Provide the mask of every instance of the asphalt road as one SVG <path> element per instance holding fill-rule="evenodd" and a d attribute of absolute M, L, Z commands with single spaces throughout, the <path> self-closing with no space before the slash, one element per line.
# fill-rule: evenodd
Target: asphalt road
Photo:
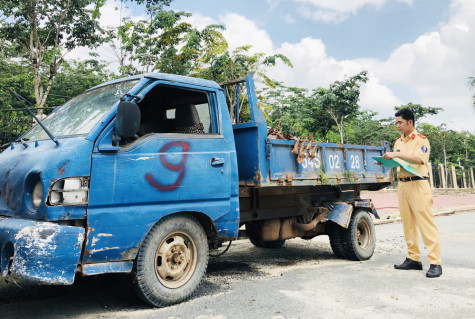
<path fill-rule="evenodd" d="M 79 278 L 74 286 L 34 286 L 21 283 L 22 288 L 10 284 L 0 283 L 0 318 L 201 318 L 378 318 L 475 318 L 475 211 L 447 216 L 440 216 L 435 219 L 441 234 L 443 262 L 443 274 L 441 278 L 429 279 L 424 276 L 428 266 L 427 259 L 423 256 L 424 271 L 403 271 L 394 269 L 392 264 L 402 262 L 405 257 L 405 244 L 400 223 L 383 224 L 376 227 L 378 241 L 376 251 L 371 260 L 364 262 L 354 262 L 336 259 L 332 252 L 326 236 L 307 241 L 299 239 L 287 241 L 284 247 L 274 250 L 255 248 L 246 240 L 234 242 L 229 252 L 221 258 L 211 260 L 205 281 L 195 296 L 188 302 L 162 309 L 149 308 L 136 297 L 127 276 L 112 275 L 93 278 Z M 423 255 L 427 253 L 423 248 Z"/>

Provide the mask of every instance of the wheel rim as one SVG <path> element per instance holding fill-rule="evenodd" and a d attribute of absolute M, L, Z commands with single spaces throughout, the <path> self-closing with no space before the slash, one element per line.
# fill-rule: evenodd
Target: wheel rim
<path fill-rule="evenodd" d="M 366 250 L 371 246 L 371 233 L 370 226 L 366 221 L 362 220 L 360 220 L 357 225 L 356 232 L 356 237 L 358 244 L 359 245 L 361 249 Z"/>
<path fill-rule="evenodd" d="M 157 250 L 155 258 L 155 270 L 158 280 L 166 287 L 171 289 L 180 287 L 187 283 L 195 271 L 197 263 L 197 248 L 192 238 L 187 234 L 183 232 L 174 232 L 162 240 Z"/>

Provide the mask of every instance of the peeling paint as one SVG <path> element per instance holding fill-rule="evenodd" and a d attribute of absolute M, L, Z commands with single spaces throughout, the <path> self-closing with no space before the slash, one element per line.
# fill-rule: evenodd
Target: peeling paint
<path fill-rule="evenodd" d="M 7 218 L 0 220 L 0 237 L 2 241 L 12 243 L 13 247 L 11 263 L 6 269 L 2 269 L 2 275 L 7 279 L 12 273 L 25 279 L 48 284 L 72 284 L 74 281 L 75 270 L 79 260 L 80 254 L 84 240 L 84 229 L 80 227 L 68 226 L 64 226 L 52 223 L 44 223 L 27 220 Z"/>
<path fill-rule="evenodd" d="M 119 247 L 103 247 L 105 248 L 95 249 L 90 250 L 90 254 L 91 254 L 104 251 L 111 250 L 118 250 L 121 248 Z"/>
<path fill-rule="evenodd" d="M 68 165 L 69 161 L 66 161 L 59 169 L 58 167 L 58 172 L 59 170 L 60 174 L 59 178 L 63 177 L 62 176 L 65 172 L 65 167 Z"/>
<path fill-rule="evenodd" d="M 134 259 L 138 252 L 139 248 L 137 247 L 133 248 L 132 248 L 121 253 L 121 256 L 123 259 L 130 260 Z"/>
<path fill-rule="evenodd" d="M 95 246 L 96 242 L 100 240 L 99 238 L 93 238 L 92 241 L 91 246 Z"/>

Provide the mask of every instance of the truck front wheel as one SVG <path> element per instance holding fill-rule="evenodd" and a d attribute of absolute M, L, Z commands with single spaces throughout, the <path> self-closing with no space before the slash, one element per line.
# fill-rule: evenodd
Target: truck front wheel
<path fill-rule="evenodd" d="M 156 307 L 162 307 L 181 302 L 189 298 L 199 286 L 207 269 L 208 261 L 208 245 L 206 235 L 202 227 L 194 217 L 188 215 L 178 214 L 165 217 L 153 226 L 143 241 L 138 253 L 134 275 L 134 284 L 139 297 L 149 304 Z"/>
<path fill-rule="evenodd" d="M 342 235 L 346 258 L 358 261 L 367 260 L 371 258 L 375 249 L 376 240 L 374 224 L 371 217 L 367 211 L 360 209 L 352 214 L 349 226 L 348 228 L 343 230 Z"/>

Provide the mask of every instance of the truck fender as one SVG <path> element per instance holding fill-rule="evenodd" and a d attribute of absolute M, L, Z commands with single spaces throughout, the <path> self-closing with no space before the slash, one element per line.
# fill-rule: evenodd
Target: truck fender
<path fill-rule="evenodd" d="M 85 229 L 81 227 L 66 226 L 48 222 L 39 222 L 31 220 L 8 218 L 0 218 L 0 231 L 1 271 L 4 278 L 8 279 L 12 273 L 28 280 L 46 284 L 69 285 L 73 284 L 75 274 L 83 246 Z"/>
<path fill-rule="evenodd" d="M 326 216 L 326 220 L 330 220 L 343 227 L 348 228 L 351 218 L 352 213 L 355 208 L 361 208 L 371 213 L 378 219 L 380 218 L 372 202 L 368 200 L 357 200 L 352 203 L 338 202 L 329 203 L 324 205 L 323 206 L 329 209 L 331 213 Z"/>
<path fill-rule="evenodd" d="M 337 224 L 345 228 L 348 228 L 352 213 L 354 209 L 353 205 L 343 202 L 334 202 L 332 203 L 328 203 L 323 206 L 329 209 L 330 213 L 326 217 L 326 219 L 332 221 Z"/>

